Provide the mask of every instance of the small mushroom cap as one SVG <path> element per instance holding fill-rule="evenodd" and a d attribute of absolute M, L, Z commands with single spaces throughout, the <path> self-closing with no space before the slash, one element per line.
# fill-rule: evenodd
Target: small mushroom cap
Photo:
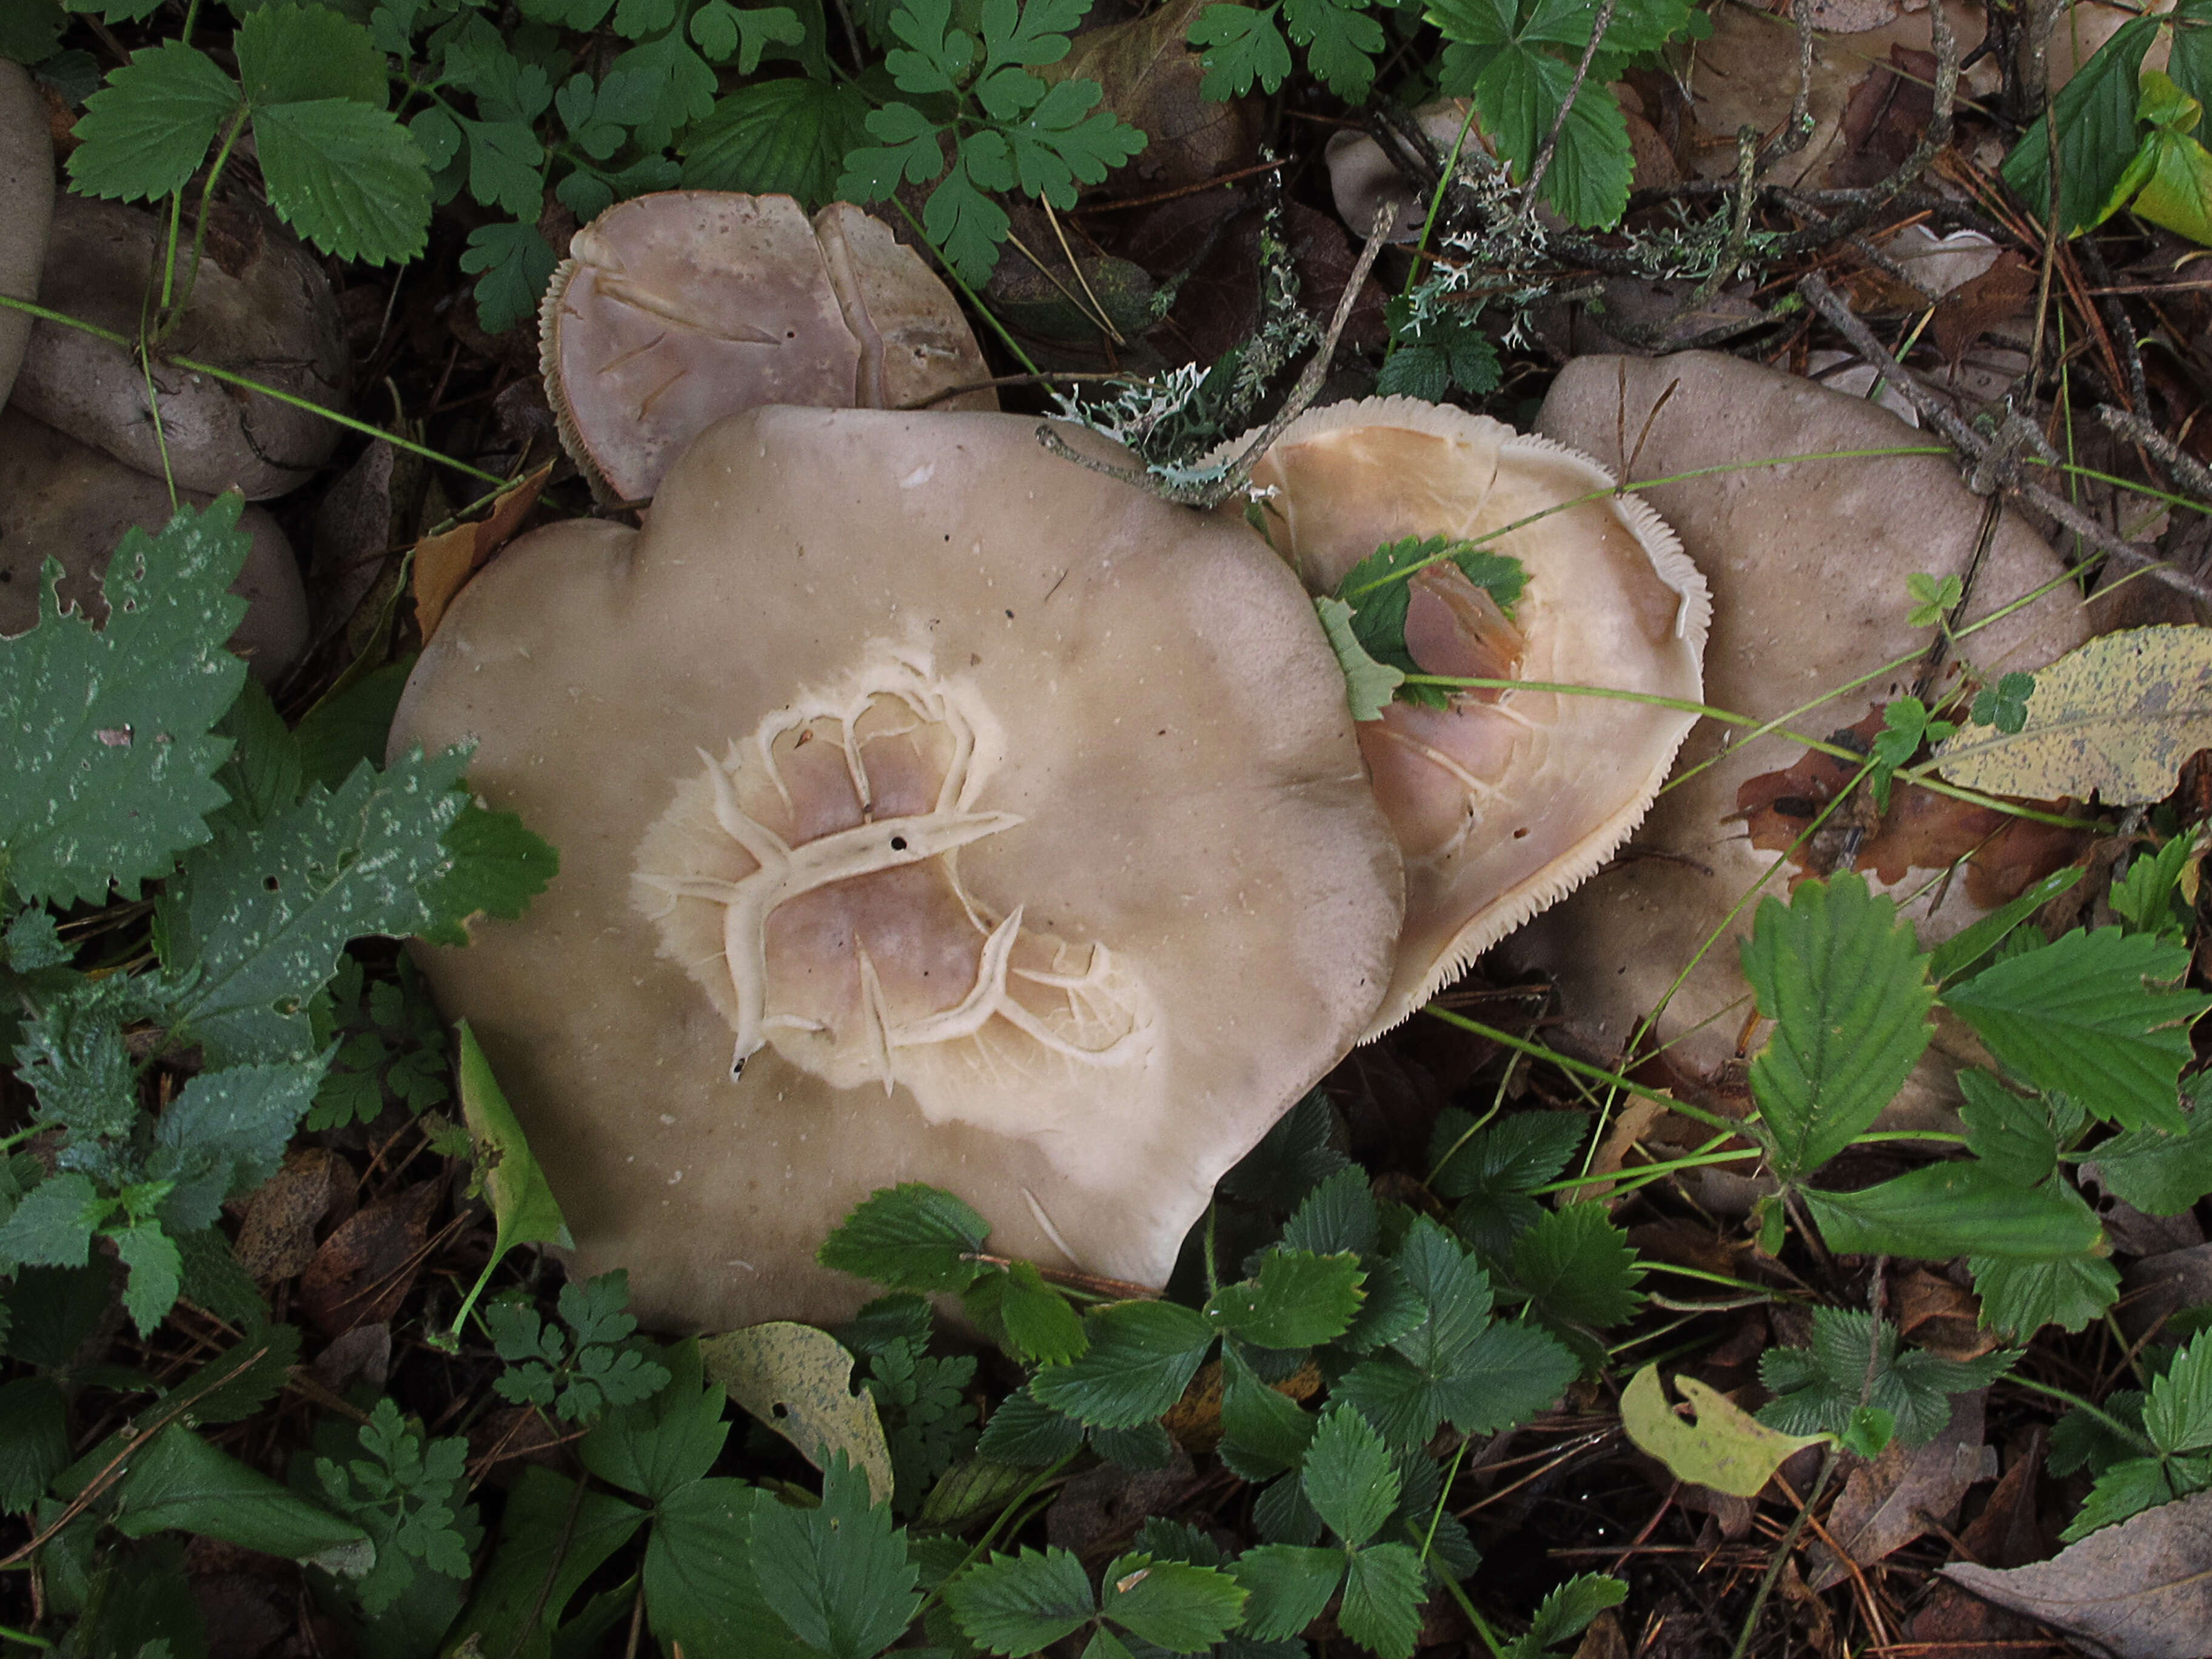
<path fill-rule="evenodd" d="M 585 1268 L 629 1267 L 635 1303 L 656 1324 L 722 1328 L 767 1318 L 841 1318 L 867 1292 L 812 1261 L 823 1235 L 873 1188 L 916 1180 L 952 1189 L 990 1218 L 998 1248 L 1122 1279 L 1159 1284 L 1219 1176 L 1354 1042 L 1382 996 L 1403 904 L 1396 849 L 1365 783 L 1335 659 L 1299 586 L 1253 535 L 1046 455 L 1029 417 L 776 408 L 750 411 L 712 427 L 668 475 L 645 531 L 568 523 L 520 541 L 463 592 L 416 667 L 393 728 L 394 747 L 477 739 L 471 784 L 560 848 L 560 875 L 520 922 L 478 922 L 471 947 L 422 955 L 444 1007 L 473 1022 L 564 1207 Z"/>
<path fill-rule="evenodd" d="M 1520 562 L 1528 580 L 1502 641 L 1471 629 L 1473 586 L 1454 569 L 1415 578 L 1407 629 L 1410 653 L 1431 673 L 1612 688 L 1696 702 L 1710 611 L 1704 583 L 1657 514 L 1632 495 L 1577 499 L 1612 488 L 1612 476 L 1563 444 L 1448 407 L 1395 397 L 1339 404 L 1305 414 L 1285 431 L 1253 475 L 1254 486 L 1278 492 L 1262 504 L 1271 539 L 1312 592 L 1330 593 L 1350 568 L 1383 544 L 1412 536 L 1474 539 Z M 1490 945 L 1572 889 L 1611 855 L 1644 817 L 1694 717 L 1650 703 L 1515 690 L 1458 699 L 1445 711 L 1396 702 L 1359 728 L 1360 745 L 1406 862 L 1408 908 L 1392 981 L 1370 1034 L 1406 1018 Z"/>
<path fill-rule="evenodd" d="M 25 301 L 37 298 L 55 196 L 54 158 L 46 107 L 26 68 L 10 60 L 0 58 L 0 293 Z M 0 407 L 7 402 L 29 337 L 33 319 L 24 313 L 0 307 Z"/>
<path fill-rule="evenodd" d="M 1905 455 L 1747 468 L 1647 488 L 1712 585 L 1715 611 L 1706 699 L 1715 707 L 1763 719 L 1781 717 L 1928 645 L 1930 632 L 1907 625 L 1906 575 L 1966 574 L 1984 509 L 1945 456 Z M 1511 955 L 1558 980 L 1565 1021 L 1552 1040 L 1610 1063 L 1686 968 L 1652 1035 L 1683 1073 L 1711 1077 L 1732 1059 L 1751 1004 L 1731 936 L 1748 933 L 1757 903 L 1736 904 L 1756 886 L 1785 899 L 1795 868 L 1753 845 L 1743 816 L 1747 784 L 1790 767 L 1805 751 L 1779 735 L 1747 742 L 1708 722 L 1684 745 L 1683 765 L 1705 768 L 1666 793 L 1637 838 L 1649 856 L 1620 862 L 1514 940 Z M 1557 380 L 1539 417 L 1540 429 L 1619 465 L 1624 434 L 1639 476 L 1662 477 L 1765 457 L 1876 449 L 1924 441 L 1879 405 L 1718 353 L 1686 353 L 1656 359 L 1590 356 L 1570 364 Z M 2081 641 L 2087 631 L 2077 602 L 2063 589 L 1968 637 L 1964 649 L 1984 672 L 2036 669 Z M 1966 620 L 1985 617 L 2061 574 L 2062 562 L 2020 520 L 2006 513 L 1975 577 Z M 1914 687 L 1918 664 L 1913 661 L 1798 717 L 1797 729 L 1826 736 Z M 1903 896 L 1938 885 L 1945 902 L 1933 917 L 1917 905 L 1923 944 L 1947 936 L 1982 914 L 1965 878 L 1938 884 L 1925 868 L 1896 883 Z M 1888 853 L 1870 836 L 1860 846 L 1871 872 Z"/>
<path fill-rule="evenodd" d="M 179 488 L 210 495 L 237 488 L 251 501 L 277 496 L 304 483 L 333 452 L 342 430 L 317 410 L 234 388 L 205 375 L 161 369 L 154 376 L 161 411 L 160 440 L 149 411 L 146 374 L 129 348 L 56 323 L 37 323 L 13 391 L 13 403 L 37 418 L 154 477 L 164 477 L 164 454 Z M 349 359 L 335 298 L 316 258 L 267 217 L 218 205 L 181 322 L 163 349 L 224 368 L 339 413 L 347 410 Z M 57 199 L 40 289 L 41 303 L 134 338 L 166 236 L 166 222 L 143 209 L 64 193 Z M 175 262 L 179 283 L 191 257 L 189 226 Z"/>
<path fill-rule="evenodd" d="M 578 232 L 543 301 L 541 365 L 564 446 L 606 495 L 621 501 L 650 500 L 669 466 L 709 423 L 741 410 L 771 404 L 894 408 L 990 374 L 964 318 L 945 285 L 880 222 L 849 204 L 830 204 L 810 220 L 791 197 L 672 191 L 619 203 Z M 996 394 L 985 389 L 946 402 L 945 408 L 995 410 Z"/>

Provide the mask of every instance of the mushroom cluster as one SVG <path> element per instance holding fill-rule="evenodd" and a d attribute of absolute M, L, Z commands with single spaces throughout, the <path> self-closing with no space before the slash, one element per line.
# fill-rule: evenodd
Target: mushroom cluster
<path fill-rule="evenodd" d="M 562 848 L 560 876 L 520 922 L 481 921 L 468 948 L 422 951 L 434 988 L 483 1041 L 565 1207 L 583 1271 L 624 1266 L 644 1316 L 676 1328 L 844 1316 L 867 1291 L 813 1261 L 826 1231 L 874 1188 L 917 1180 L 953 1189 L 991 1221 L 996 1249 L 1126 1282 L 1162 1284 L 1218 1177 L 1358 1039 L 1401 1018 L 1470 955 L 1600 861 L 1643 812 L 1689 721 L 1674 709 L 1499 687 L 1357 726 L 1338 659 L 1310 601 L 1381 541 L 1407 535 L 1480 539 L 1520 562 L 1527 580 L 1509 615 L 1449 565 L 1414 578 L 1406 634 L 1415 660 L 1434 673 L 1573 682 L 1695 700 L 1704 589 L 1658 520 L 1585 459 L 1480 418 L 1395 398 L 1312 413 L 1285 433 L 1255 478 L 1266 516 L 1192 511 L 1047 453 L 1029 416 L 763 406 L 708 426 L 667 470 L 642 529 L 571 522 L 519 542 L 462 593 L 422 656 L 394 723 L 393 745 L 475 741 L 474 785 Z M 1121 452 L 1073 427 L 1066 440 L 1099 462 Z"/>

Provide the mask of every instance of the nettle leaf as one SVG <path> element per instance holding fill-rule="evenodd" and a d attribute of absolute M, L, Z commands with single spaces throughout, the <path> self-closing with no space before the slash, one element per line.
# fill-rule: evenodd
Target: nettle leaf
<path fill-rule="evenodd" d="M 1291 1349 L 1315 1346 L 1334 1340 L 1350 1327 L 1362 1304 L 1364 1276 L 1357 1255 L 1348 1252 L 1327 1255 L 1278 1249 L 1263 1254 L 1256 1278 L 1224 1287 L 1208 1302 L 1205 1316 L 1218 1328 L 1264 1348 Z"/>
<path fill-rule="evenodd" d="M 839 177 L 848 152 L 866 144 L 868 102 L 855 87 L 798 76 L 753 82 L 720 100 L 710 115 L 688 130 L 679 148 L 684 159 L 682 187 L 794 196 L 811 213 L 836 198 Z"/>
<path fill-rule="evenodd" d="M 973 1208 L 949 1193 L 916 1182 L 874 1191 L 829 1237 L 816 1256 L 822 1266 L 897 1289 L 925 1292 L 963 1290 L 992 1267 L 970 1258 L 982 1249 L 989 1225 Z"/>
<path fill-rule="evenodd" d="M 1031 1381 L 1030 1389 L 1039 1401 L 1094 1428 L 1133 1427 L 1158 1419 L 1180 1399 L 1211 1348 L 1214 1333 L 1201 1314 L 1174 1303 L 1138 1301 L 1111 1304 L 1091 1312 L 1085 1323 L 1091 1346 L 1070 1364 L 1042 1367 Z"/>
<path fill-rule="evenodd" d="M 73 131 L 80 142 L 67 161 L 71 184 L 82 194 L 130 201 L 163 198 L 181 190 L 203 162 L 221 126 L 244 104 L 241 88 L 204 52 L 181 41 L 167 41 L 135 53 L 130 62 L 111 72 L 103 88 L 90 97 Z"/>
<path fill-rule="evenodd" d="M 256 835 L 226 834 L 188 858 L 161 902 L 164 963 L 173 974 L 198 974 L 177 1006 L 176 1024 L 203 1042 L 217 1062 L 295 1058 L 307 1052 L 311 1038 L 307 1002 L 331 978 L 346 941 L 366 935 L 407 936 L 435 921 L 424 894 L 452 866 L 442 837 L 467 801 L 459 787 L 467 753 L 458 748 L 427 758 L 417 750 L 380 774 L 363 765 L 335 793 L 311 784 L 301 801 L 274 816 Z"/>
<path fill-rule="evenodd" d="M 2186 1127 L 2178 1104 L 2178 1073 L 2193 1057 L 2188 1030 L 2212 999 L 2178 987 L 2191 961 L 2187 946 L 2152 934 L 2124 934 L 2116 927 L 2088 933 L 2075 930 L 2046 946 L 1999 962 L 1944 993 L 1945 1005 L 1972 1027 L 2007 1069 L 2036 1088 L 2062 1092 L 2098 1117 L 2131 1130 L 2148 1126 L 2175 1132 Z"/>
<path fill-rule="evenodd" d="M 39 623 L 29 632 L 0 641 L 0 705 L 9 709 L 12 739 L 0 757 L 0 873 L 24 898 L 61 905 L 103 900 L 112 883 L 134 898 L 141 881 L 167 874 L 177 854 L 210 838 L 205 818 L 228 799 L 213 776 L 231 747 L 210 731 L 238 694 L 246 665 L 223 647 L 246 606 L 227 589 L 242 565 L 251 539 L 237 529 L 242 499 L 230 494 L 200 509 L 183 510 L 155 535 L 126 530 L 103 579 L 109 614 L 102 629 L 58 604 L 59 564 L 48 561 L 42 575 Z"/>
<path fill-rule="evenodd" d="M 1009 1656 L 1030 1655 L 1075 1632 L 1094 1618 L 1097 1605 L 1092 1587 L 1078 1556 L 1055 1546 L 1041 1553 L 1024 1548 L 1014 1555 L 993 1555 L 954 1578 L 945 1589 L 945 1597 L 968 1639 L 991 1653 Z"/>
<path fill-rule="evenodd" d="M 1816 1170 L 1869 1128 L 1908 1076 L 1929 1040 L 1935 992 L 1909 924 L 1899 921 L 1892 901 L 1871 894 L 1861 877 L 1844 872 L 1826 881 L 1808 880 L 1797 886 L 1787 908 L 1771 896 L 1760 902 L 1752 938 L 1742 945 L 1742 964 L 1763 1015 L 1776 1021 L 1774 1031 L 1752 1063 L 1750 1079 L 1778 1175 L 1790 1180 Z"/>
<path fill-rule="evenodd" d="M 1636 1288 L 1644 1272 L 1624 1231 L 1613 1224 L 1603 1203 L 1577 1203 L 1542 1215 L 1536 1224 L 1513 1240 L 1510 1265 L 1516 1283 L 1528 1294 L 1535 1316 L 1602 1329 L 1631 1318 L 1644 1300 Z"/>

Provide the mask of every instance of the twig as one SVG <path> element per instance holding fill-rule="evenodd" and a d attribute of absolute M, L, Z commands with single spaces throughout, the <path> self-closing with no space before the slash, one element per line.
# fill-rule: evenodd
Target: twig
<path fill-rule="evenodd" d="M 1815 125 L 1809 112 L 1809 91 L 1814 39 L 1812 15 L 1812 0 L 1796 0 L 1791 10 L 1798 44 L 1798 82 L 1788 124 L 1773 142 L 1761 151 L 1753 170 L 1756 174 L 1764 174 L 1778 162 L 1803 148 Z"/>
<path fill-rule="evenodd" d="M 2183 488 L 2201 499 L 2212 502 L 2212 471 L 2179 447 L 2144 416 L 2106 405 L 2100 405 L 2098 413 L 2104 424 L 2115 434 L 2148 450 Z"/>
<path fill-rule="evenodd" d="M 1798 290 L 1868 362 L 1912 403 L 1923 419 L 1971 464 L 1967 482 L 1982 494 L 1996 489 L 2049 518 L 2097 550 L 2131 569 L 2142 569 L 2165 584 L 2195 599 L 2212 603 L 2212 588 L 2172 568 L 2158 556 L 2120 538 L 2062 498 L 2017 477 L 2017 447 L 2033 429 L 2014 416 L 1994 444 L 1977 432 L 1893 357 L 1817 271 L 1799 279 Z"/>

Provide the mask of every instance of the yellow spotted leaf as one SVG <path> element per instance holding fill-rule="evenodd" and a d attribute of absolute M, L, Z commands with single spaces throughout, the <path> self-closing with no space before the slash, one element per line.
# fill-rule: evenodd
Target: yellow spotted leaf
<path fill-rule="evenodd" d="M 892 1496 L 893 1475 L 889 1447 L 872 1395 L 852 1389 L 853 1356 L 822 1329 L 792 1322 L 771 1322 L 700 1340 L 699 1347 L 707 1374 L 725 1385 L 730 1397 L 756 1418 L 792 1443 L 817 1469 L 824 1467 L 831 1455 L 842 1451 L 854 1468 L 866 1473 L 874 1501 L 887 1504 Z"/>
<path fill-rule="evenodd" d="M 2099 795 L 2107 805 L 2159 801 L 2173 789 L 2179 768 L 2197 750 L 2212 746 L 2212 628 L 2167 625 L 2123 631 L 2098 638 L 2037 672 L 2022 730 L 2012 735 L 1985 726 L 1968 726 L 1936 750 L 1937 770 L 1952 783 L 1995 794 L 2041 799 Z"/>
<path fill-rule="evenodd" d="M 1681 1480 L 1738 1497 L 1755 1497 L 1784 1461 L 1804 1447 L 1821 1443 L 1823 1437 L 1794 1437 L 1767 1427 L 1692 1376 L 1677 1375 L 1674 1384 L 1698 1414 L 1694 1424 L 1677 1416 L 1665 1397 L 1656 1364 L 1644 1367 L 1624 1391 L 1621 1407 L 1624 1429 L 1635 1445 L 1659 1460 Z"/>

